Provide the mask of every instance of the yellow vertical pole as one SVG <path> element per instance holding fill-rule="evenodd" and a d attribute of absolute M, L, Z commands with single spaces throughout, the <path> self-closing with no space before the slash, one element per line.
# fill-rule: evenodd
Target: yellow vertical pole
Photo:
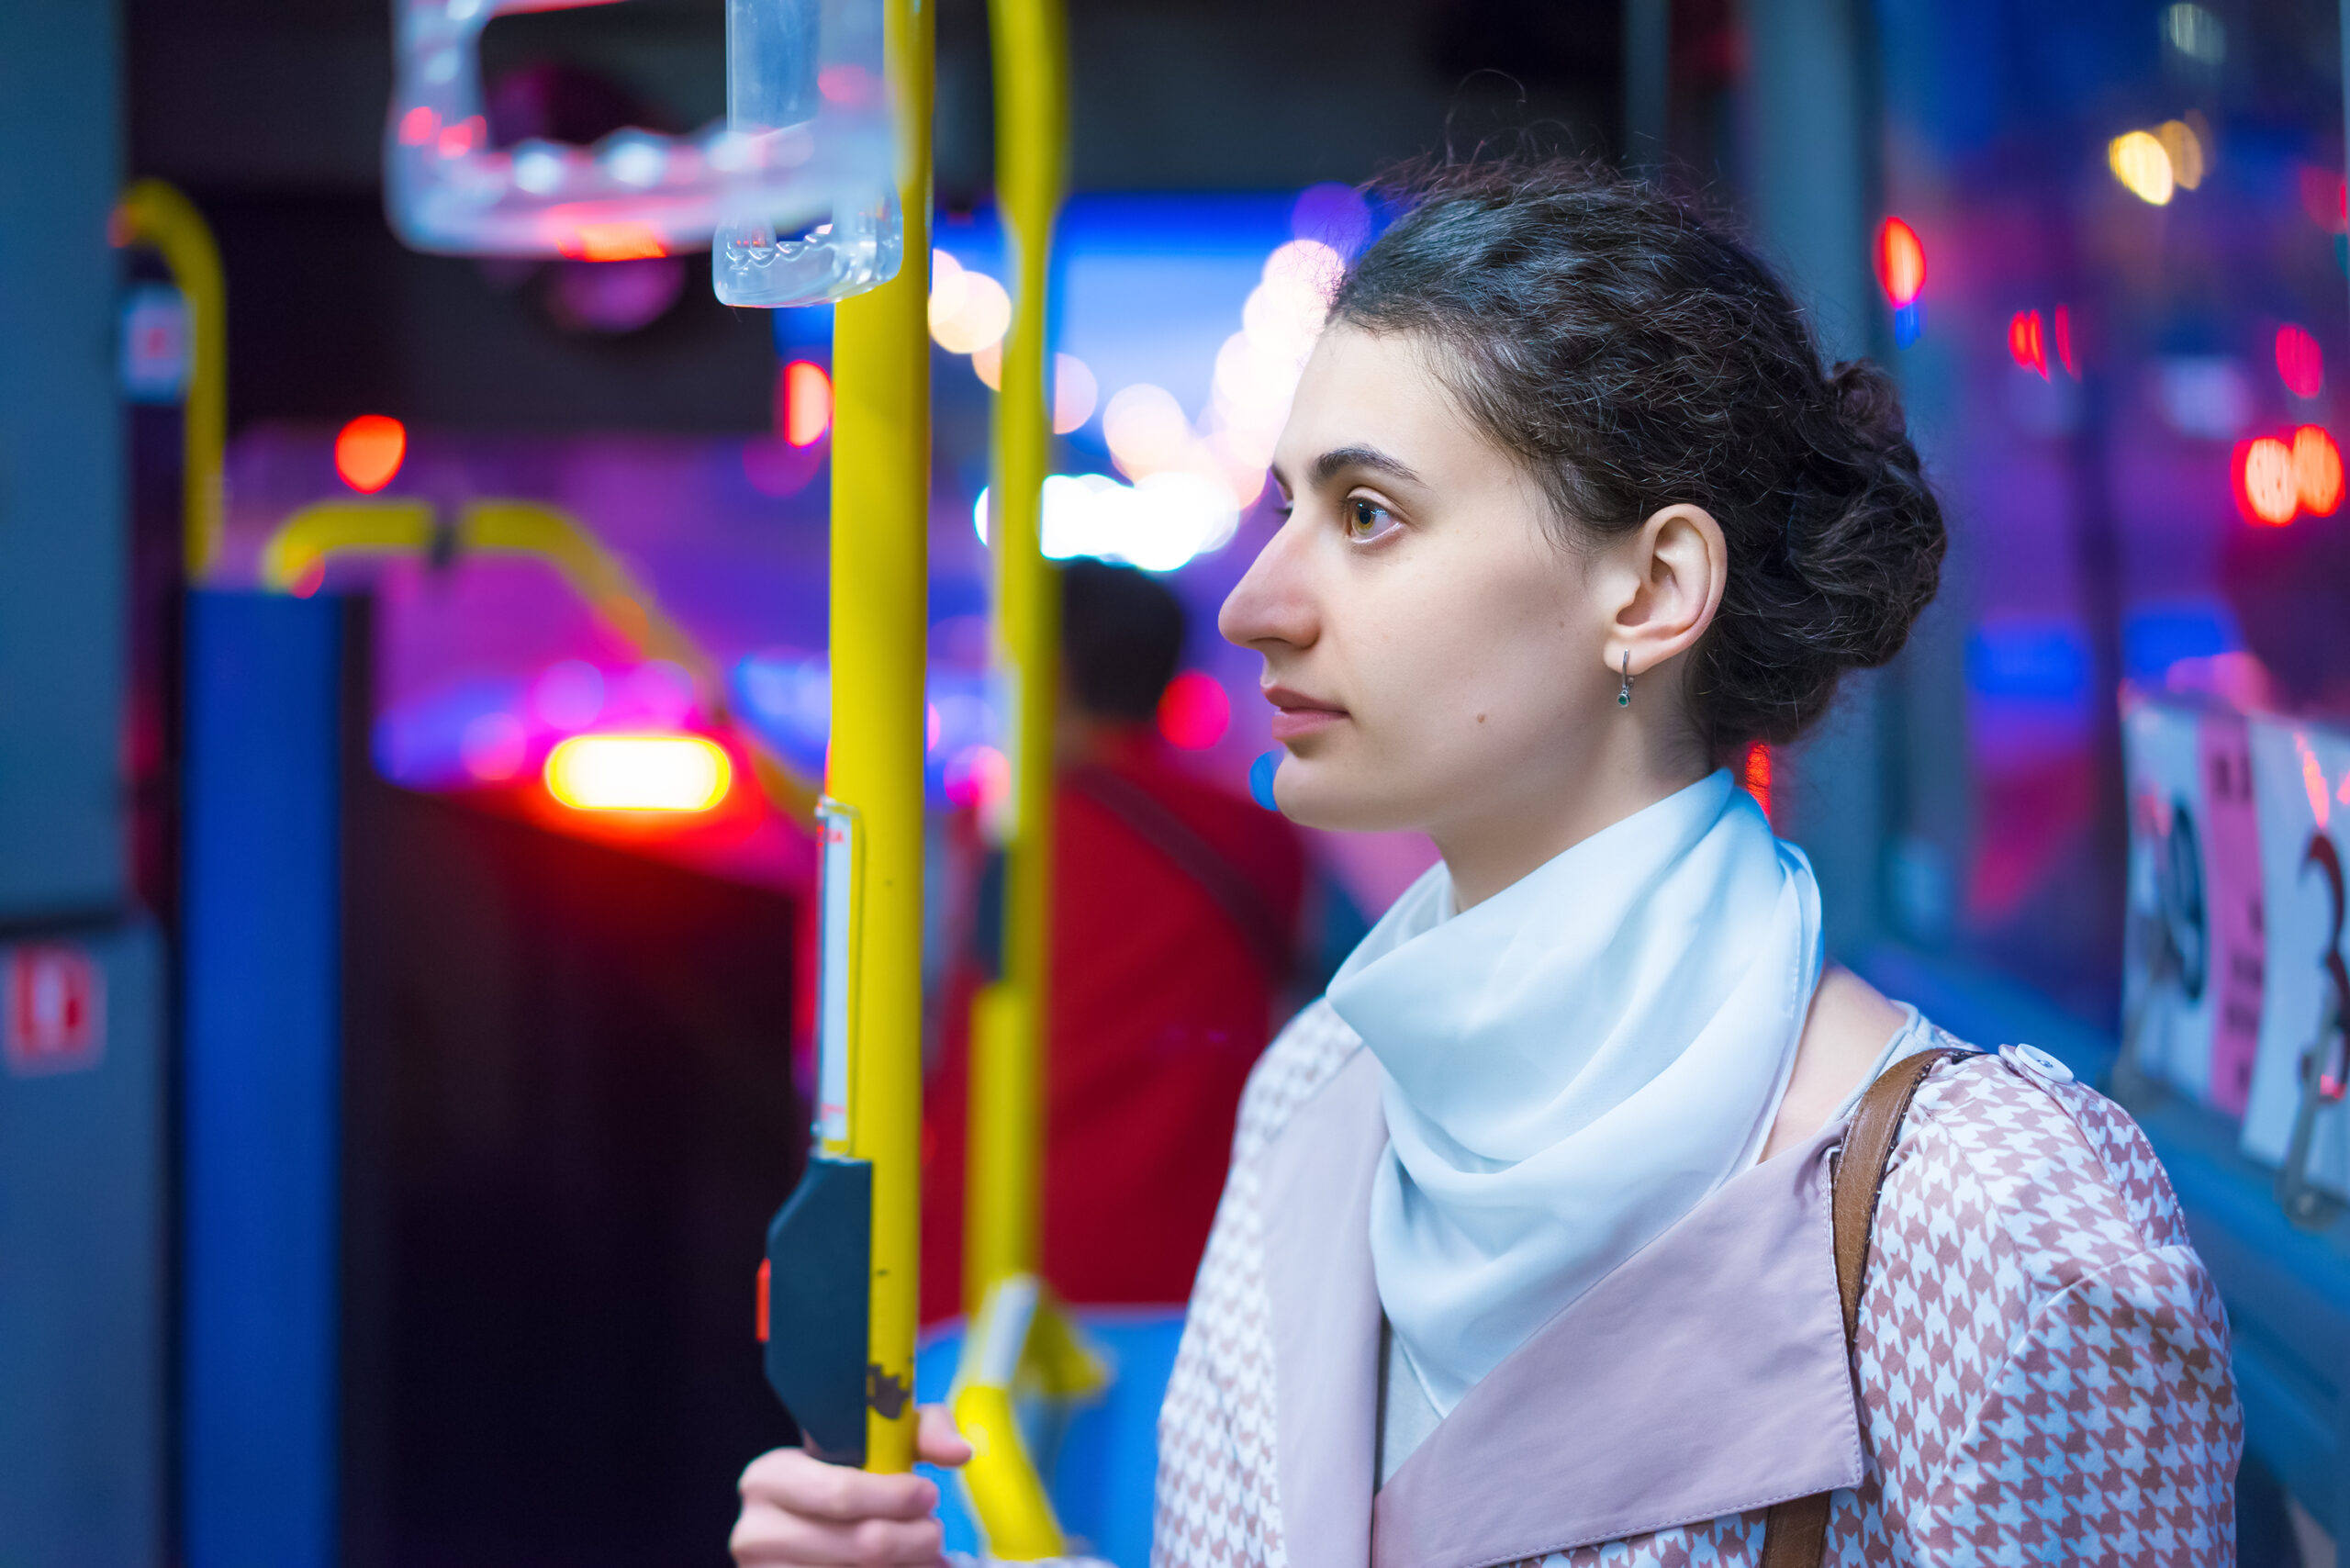
<path fill-rule="evenodd" d="M 134 181 L 117 207 L 118 241 L 147 245 L 160 252 L 186 304 L 189 329 L 189 381 L 184 406 L 184 564 L 188 581 L 202 582 L 218 554 L 222 530 L 222 476 L 226 405 L 224 275 L 216 242 L 201 214 L 179 189 L 156 178 Z"/>
<path fill-rule="evenodd" d="M 1035 1272 L 1038 1260 L 1052 841 L 1054 711 L 1058 683 L 1059 606 L 1057 581 L 1041 550 L 1041 492 L 1049 459 L 1048 293 L 1053 233 L 1066 177 L 1069 81 L 1063 0 L 990 0 L 997 110 L 998 196 L 1013 283 L 1013 314 L 1003 349 L 990 525 L 995 577 L 995 646 L 1013 783 L 1003 836 L 1007 857 L 1002 978 L 980 996 L 973 1020 L 965 1294 L 967 1309 L 975 1315 L 990 1286 L 1009 1275 Z"/>
<path fill-rule="evenodd" d="M 850 1090 L 847 1156 L 872 1163 L 872 1197 L 866 1468 L 906 1472 L 913 1462 L 912 1354 L 917 1323 L 921 1088 L 922 834 L 930 436 L 928 313 L 934 19 L 932 0 L 887 0 L 885 46 L 900 133 L 898 195 L 903 219 L 904 260 L 894 280 L 836 306 L 830 583 L 833 727 L 827 795 L 854 813 L 858 847 L 848 1015 Z"/>

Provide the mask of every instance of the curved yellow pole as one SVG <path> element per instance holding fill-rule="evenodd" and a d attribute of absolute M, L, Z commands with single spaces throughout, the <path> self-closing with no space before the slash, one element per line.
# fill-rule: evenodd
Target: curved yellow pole
<path fill-rule="evenodd" d="M 1035 1272 L 1038 1265 L 1046 1012 L 1048 981 L 1055 709 L 1058 686 L 1059 602 L 1056 575 L 1041 550 L 1041 498 L 1050 454 L 1048 297 L 1052 240 L 1066 176 L 1068 77 L 1065 13 L 1060 0 L 990 0 L 998 112 L 998 195 L 1013 283 L 1013 314 L 1003 351 L 990 525 L 995 577 L 995 648 L 1013 783 L 1003 837 L 1006 858 L 1003 975 L 979 1000 L 974 1011 L 965 1255 L 967 1315 L 977 1316 L 989 1290 L 1006 1277 Z"/>
<path fill-rule="evenodd" d="M 830 621 L 833 729 L 827 796 L 852 812 L 858 842 L 847 1015 L 849 1095 L 845 1148 L 827 1149 L 872 1164 L 866 1468 L 887 1473 L 912 1469 L 915 1419 L 912 1397 L 920 1213 L 922 880 L 930 429 L 928 325 L 934 17 L 932 0 L 886 0 L 885 49 L 900 140 L 898 195 L 903 223 L 903 263 L 893 280 L 835 306 Z"/>
<path fill-rule="evenodd" d="M 222 473 L 226 420 L 225 283 L 217 244 L 201 214 L 181 192 L 164 181 L 145 177 L 129 185 L 116 210 L 118 242 L 143 244 L 160 252 L 185 302 L 189 326 L 190 374 L 184 409 L 184 560 L 189 582 L 203 581 L 218 556 L 223 528 Z"/>
<path fill-rule="evenodd" d="M 489 498 L 466 505 L 458 520 L 455 543 L 460 553 L 496 552 L 528 555 L 548 562 L 588 607 L 647 656 L 669 659 L 692 675 L 705 695 L 713 720 L 731 730 L 744 748 L 762 792 L 772 805 L 806 827 L 814 824 L 817 795 L 751 729 L 734 720 L 719 671 L 697 642 L 664 612 L 654 595 L 571 514 L 541 502 Z M 263 543 L 258 568 L 263 586 L 284 591 L 315 566 L 341 554 L 423 554 L 434 545 L 435 514 L 431 501 L 379 497 L 314 503 L 289 515 Z"/>

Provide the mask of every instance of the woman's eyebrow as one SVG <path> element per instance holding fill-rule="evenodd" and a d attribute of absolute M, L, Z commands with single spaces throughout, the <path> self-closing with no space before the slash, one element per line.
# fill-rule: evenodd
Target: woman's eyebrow
<path fill-rule="evenodd" d="M 1315 459 L 1312 466 L 1313 482 L 1317 486 L 1325 485 L 1343 472 L 1352 470 L 1380 473 L 1405 484 L 1419 486 L 1424 484 L 1419 476 L 1405 463 L 1376 448 L 1365 445 L 1348 445 L 1326 451 Z"/>

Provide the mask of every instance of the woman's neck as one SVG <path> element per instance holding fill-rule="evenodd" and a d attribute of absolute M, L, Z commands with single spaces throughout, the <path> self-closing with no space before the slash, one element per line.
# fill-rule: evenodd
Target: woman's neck
<path fill-rule="evenodd" d="M 1554 773 L 1517 796 L 1485 797 L 1479 810 L 1431 829 L 1430 835 L 1450 875 L 1456 909 L 1465 910 L 1496 894 L 1583 840 L 1698 781 L 1711 771 L 1710 766 L 1684 753 L 1671 758 L 1634 756 L 1599 759 L 1562 786 Z"/>

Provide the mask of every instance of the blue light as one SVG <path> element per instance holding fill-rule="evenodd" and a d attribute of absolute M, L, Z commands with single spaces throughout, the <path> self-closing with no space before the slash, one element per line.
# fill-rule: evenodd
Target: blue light
<path fill-rule="evenodd" d="M 1279 748 L 1259 755 L 1251 767 L 1249 776 L 1249 789 L 1251 796 L 1259 806 L 1270 812 L 1276 812 L 1280 809 L 1274 794 L 1274 779 L 1283 755 Z"/>

